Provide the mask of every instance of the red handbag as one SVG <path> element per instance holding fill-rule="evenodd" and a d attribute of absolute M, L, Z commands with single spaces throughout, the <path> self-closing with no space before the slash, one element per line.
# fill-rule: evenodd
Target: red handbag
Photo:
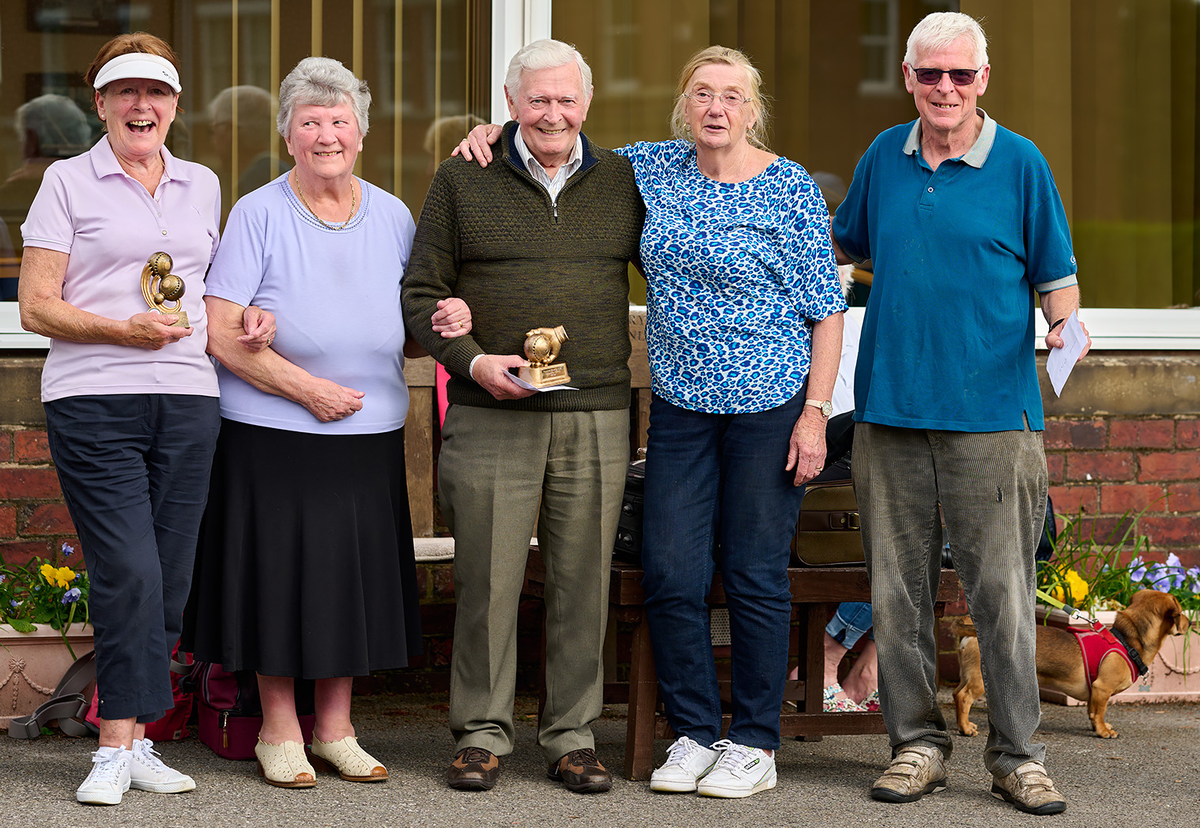
<path fill-rule="evenodd" d="M 171 662 L 171 684 L 174 705 L 160 719 L 146 724 L 145 737 L 154 742 L 177 741 L 187 738 L 190 734 L 188 724 L 192 713 L 194 701 L 193 693 L 188 682 L 188 676 L 192 670 L 192 658 L 190 654 L 180 654 L 177 643 L 172 653 Z M 98 710 L 98 694 L 94 694 L 86 716 L 86 721 L 98 727 L 99 723 Z M 187 661 L 180 661 L 181 655 Z"/>
<path fill-rule="evenodd" d="M 219 664 L 198 661 L 193 667 L 188 682 L 195 690 L 198 713 L 198 733 L 200 740 L 221 757 L 236 760 L 255 759 L 254 750 L 263 721 L 257 687 L 257 680 L 254 671 L 228 672 Z M 302 713 L 298 718 L 306 745 L 310 743 L 316 716 Z"/>

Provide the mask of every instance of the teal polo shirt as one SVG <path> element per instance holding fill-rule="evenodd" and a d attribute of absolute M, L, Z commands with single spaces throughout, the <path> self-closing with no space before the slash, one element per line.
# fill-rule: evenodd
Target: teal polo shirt
<path fill-rule="evenodd" d="M 855 387 L 855 420 L 899 427 L 971 432 L 1043 429 L 1043 412 L 1035 364 L 1034 295 L 1076 285 L 1076 267 L 1065 212 L 1048 164 L 1032 142 L 998 125 L 981 109 L 985 121 L 979 139 L 965 155 L 945 161 L 933 172 L 920 152 L 920 120 L 881 132 L 859 162 L 851 186 L 832 223 L 832 231 L 843 251 L 855 261 L 873 260 L 874 276 L 863 324 Z"/>

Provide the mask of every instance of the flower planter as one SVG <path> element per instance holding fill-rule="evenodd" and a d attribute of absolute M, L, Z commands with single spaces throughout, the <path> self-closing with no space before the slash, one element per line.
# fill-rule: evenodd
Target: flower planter
<path fill-rule="evenodd" d="M 1169 636 L 1152 662 L 1148 665 L 1149 672 L 1129 688 L 1111 697 L 1110 703 L 1200 701 L 1200 633 L 1194 618 L 1192 629 L 1185 635 Z M 1086 625 L 1069 617 L 1062 611 L 1038 605 L 1035 610 L 1038 622 L 1065 629 L 1069 627 L 1084 629 Z M 1070 706 L 1083 705 L 1087 702 L 1074 699 L 1061 693 L 1043 688 L 1040 692 L 1043 700 Z M 1115 619 L 1116 611 L 1101 611 L 1096 613 L 1097 620 L 1110 627 Z"/>
<path fill-rule="evenodd" d="M 46 625 L 39 625 L 35 631 L 28 633 L 15 632 L 8 624 L 0 624 L 0 729 L 7 730 L 10 718 L 31 714 L 36 707 L 49 699 L 62 676 L 74 660 L 64 643 L 60 631 Z M 77 623 L 69 627 L 68 638 L 77 657 L 93 649 L 92 627 Z"/>

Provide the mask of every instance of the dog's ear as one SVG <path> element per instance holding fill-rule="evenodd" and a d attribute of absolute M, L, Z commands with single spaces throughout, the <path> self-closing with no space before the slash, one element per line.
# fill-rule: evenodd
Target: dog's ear
<path fill-rule="evenodd" d="M 1182 634 L 1187 632 L 1190 626 L 1190 620 L 1185 612 L 1183 611 L 1178 599 L 1173 596 L 1169 596 L 1173 605 L 1168 614 L 1168 618 L 1172 623 L 1173 630 L 1175 634 Z"/>

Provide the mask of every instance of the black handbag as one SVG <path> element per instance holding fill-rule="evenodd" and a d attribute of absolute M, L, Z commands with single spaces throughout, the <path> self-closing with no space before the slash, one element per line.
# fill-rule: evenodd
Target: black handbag
<path fill-rule="evenodd" d="M 631 563 L 640 564 L 642 544 L 642 527 L 644 504 L 645 459 L 640 459 L 631 462 L 627 471 L 626 482 L 614 547 L 614 557 Z"/>

